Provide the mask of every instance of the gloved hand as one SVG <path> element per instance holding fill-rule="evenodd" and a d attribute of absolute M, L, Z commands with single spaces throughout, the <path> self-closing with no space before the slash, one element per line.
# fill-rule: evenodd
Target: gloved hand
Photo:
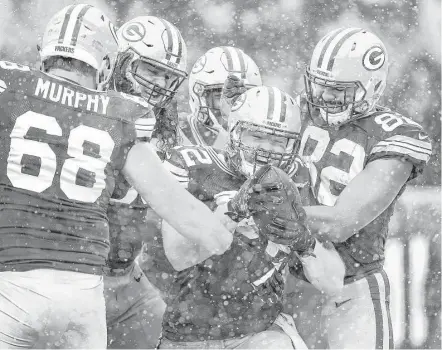
<path fill-rule="evenodd" d="M 230 74 L 225 81 L 223 86 L 222 93 L 222 99 L 224 99 L 228 104 L 228 105 L 232 106 L 235 101 L 240 95 L 246 91 L 247 91 L 247 88 L 245 87 L 244 80 L 232 74 Z"/>
<path fill-rule="evenodd" d="M 253 216 L 254 222 L 258 226 L 260 233 L 266 235 L 268 239 L 275 243 L 287 245 L 292 249 L 300 253 L 314 250 L 315 240 L 306 225 L 306 215 L 301 202 L 301 197 L 295 184 L 289 176 L 280 169 L 269 165 L 265 165 L 258 170 L 253 177 L 245 182 L 235 196 L 228 204 L 228 212 L 234 220 L 240 220 L 246 217 Z"/>

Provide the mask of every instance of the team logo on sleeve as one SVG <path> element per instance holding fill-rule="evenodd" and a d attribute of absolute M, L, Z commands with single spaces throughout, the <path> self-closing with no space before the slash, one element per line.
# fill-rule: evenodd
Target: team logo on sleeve
<path fill-rule="evenodd" d="M 136 42 L 140 41 L 145 37 L 146 33 L 146 29 L 142 23 L 138 22 L 132 22 L 126 27 L 125 27 L 122 33 L 123 37 L 128 41 L 132 42 Z"/>
<path fill-rule="evenodd" d="M 363 65 L 367 70 L 372 71 L 380 69 L 384 64 L 385 62 L 385 53 L 383 48 L 379 46 L 375 46 L 373 47 L 372 47 L 364 54 L 363 59 Z"/>

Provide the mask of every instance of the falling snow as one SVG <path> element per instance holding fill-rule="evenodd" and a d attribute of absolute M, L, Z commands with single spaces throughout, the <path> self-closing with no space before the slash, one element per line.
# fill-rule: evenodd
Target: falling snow
<path fill-rule="evenodd" d="M 387 242 L 385 268 L 391 280 L 391 308 L 396 347 L 411 348 L 440 348 L 441 268 L 441 210 L 440 195 L 441 163 L 440 159 L 441 139 L 441 6 L 439 0 L 395 0 L 245 0 L 237 1 L 215 0 L 114 0 L 85 0 L 80 2 L 98 6 L 119 26 L 137 15 L 152 15 L 165 18 L 179 28 L 188 48 L 188 70 L 203 53 L 215 46 L 237 46 L 254 59 L 260 69 L 264 84 L 277 87 L 294 96 L 304 89 L 303 75 L 315 44 L 327 33 L 336 28 L 350 26 L 366 28 L 378 34 L 387 46 L 390 60 L 388 84 L 381 103 L 420 123 L 433 141 L 433 154 L 422 175 L 411 182 L 398 202 L 390 224 L 391 239 Z M 0 0 L 0 59 L 38 67 L 39 63 L 37 48 L 46 23 L 56 10 L 74 2 L 69 0 Z M 324 348 L 326 340 L 325 335 L 318 330 L 321 310 L 326 307 L 324 296 L 310 285 L 291 276 L 286 280 L 283 311 L 293 316 L 299 331 L 309 347 Z M 162 269 L 149 258 L 150 246 L 139 258 L 145 268 L 155 271 L 153 284 L 169 285 L 178 275 L 168 263 L 167 269 Z M 241 303 L 226 293 L 219 301 L 219 309 L 213 324 L 231 324 L 230 337 L 238 335 L 229 314 L 230 310 L 241 310 Z M 202 290 L 206 300 L 199 307 L 200 323 L 210 313 L 212 290 Z M 184 83 L 178 97 L 178 109 L 180 113 L 189 113 L 187 84 Z M 225 284 L 218 287 L 226 290 L 246 288 L 243 284 L 235 285 L 236 280 L 226 279 Z M 208 275 L 207 280 L 216 285 L 216 277 L 210 273 L 214 261 L 206 260 L 204 270 Z M 178 305 L 184 316 L 189 304 L 188 296 Z M 207 323 L 206 327 L 216 339 L 220 330 Z M 245 322 L 255 325 L 248 311 L 235 320 L 243 322 L 242 317 L 249 317 Z M 230 264 L 245 265 L 246 258 L 236 261 L 232 259 Z M 155 250 L 162 245 L 162 239 L 155 237 Z M 255 274 L 260 276 L 268 272 L 268 265 Z M 191 284 L 194 276 L 190 275 L 186 283 Z M 185 317 L 178 320 L 184 323 Z"/>

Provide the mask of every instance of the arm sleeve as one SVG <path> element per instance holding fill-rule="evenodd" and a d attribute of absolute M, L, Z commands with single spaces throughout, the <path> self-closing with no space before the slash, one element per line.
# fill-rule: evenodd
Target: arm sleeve
<path fill-rule="evenodd" d="M 138 119 L 135 122 L 135 124 L 136 136 L 138 140 L 148 142 L 151 140 L 154 129 L 155 128 L 156 120 L 155 118 L 149 115 Z"/>

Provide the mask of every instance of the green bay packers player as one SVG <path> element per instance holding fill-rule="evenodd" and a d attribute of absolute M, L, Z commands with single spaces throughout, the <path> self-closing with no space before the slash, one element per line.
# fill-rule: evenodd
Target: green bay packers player
<path fill-rule="evenodd" d="M 202 248 L 192 245 L 171 229 L 167 222 L 163 222 L 164 247 L 151 252 L 158 255 L 159 261 L 164 260 L 165 251 L 169 250 L 170 262 L 177 272 L 168 286 L 165 298 L 167 306 L 163 321 L 163 331 L 159 348 L 261 348 L 274 349 L 293 348 L 293 344 L 305 346 L 298 334 L 290 316 L 280 314 L 282 307 L 283 278 L 282 270 L 294 251 L 307 249 L 312 242 L 307 230 L 298 222 L 300 236 L 310 243 L 280 244 L 259 233 L 246 221 L 242 221 L 236 229 L 232 245 L 223 255 L 213 256 Z M 233 105 L 229 120 L 229 140 L 225 151 L 206 146 L 180 146 L 173 149 L 164 164 L 191 193 L 221 215 L 225 212 L 230 199 L 234 200 L 237 192 L 248 178 L 268 163 L 277 166 L 293 176 L 297 173 L 296 151 L 299 147 L 301 126 L 300 113 L 293 98 L 274 87 L 261 86 L 252 88 L 240 96 Z M 334 284 L 339 285 L 339 267 L 325 273 L 328 279 L 334 274 Z M 343 264 L 337 256 L 337 265 L 328 261 L 321 267 L 342 265 L 340 277 L 343 284 Z M 314 246 L 314 253 L 320 256 L 322 247 L 319 243 Z M 184 260 L 178 253 L 180 249 L 189 253 Z M 235 229 L 236 223 L 230 228 Z"/>
<path fill-rule="evenodd" d="M 0 348 L 102 348 L 106 347 L 106 330 L 102 270 L 109 253 L 109 228 L 106 214 L 109 198 L 116 187 L 125 186 L 118 178 L 119 172 L 142 194 L 143 198 L 184 235 L 196 236 L 198 232 L 203 232 L 208 249 L 216 250 L 229 243 L 230 234 L 215 217 L 205 224 L 200 219 L 213 213 L 180 187 L 169 173 L 163 169 L 155 153 L 147 144 L 135 144 L 134 120 L 151 113 L 137 98 L 130 100 L 120 94 L 95 91 L 97 84 L 104 81 L 112 62 L 107 55 L 117 50 L 113 25 L 101 11 L 90 5 L 78 4 L 65 7 L 51 18 L 43 36 L 41 48 L 42 71 L 6 61 L 0 61 L 1 139 L 0 184 L 1 188 L 0 253 Z M 180 197 L 177 205 L 165 202 L 163 195 Z M 227 242 L 220 242 L 217 237 L 207 237 L 217 233 Z M 200 209 L 204 212 L 192 218 L 192 212 Z"/>
<path fill-rule="evenodd" d="M 256 63 L 246 54 L 241 49 L 228 46 L 211 48 L 195 62 L 189 75 L 189 103 L 192 113 L 180 119 L 183 144 L 208 145 L 217 148 L 224 148 L 227 141 L 227 119 L 228 111 L 223 117 L 223 109 L 221 95 L 223 85 L 229 75 L 235 75 L 239 77 L 246 88 L 262 85 L 260 73 Z"/>
<path fill-rule="evenodd" d="M 388 236 L 388 224 L 398 197 L 402 194 L 408 181 L 419 175 L 427 163 L 432 152 L 430 140 L 421 126 L 407 117 L 377 104 L 386 86 L 388 66 L 388 55 L 385 45 L 377 36 L 366 30 L 358 28 L 341 28 L 333 31 L 322 38 L 316 46 L 305 75 L 305 95 L 299 97 L 304 116 L 300 154 L 309 166 L 312 186 L 318 205 L 305 207 L 309 226 L 321 239 L 333 241 L 346 266 L 345 287 L 339 295 L 331 299 L 324 311 L 323 320 L 327 333 L 330 348 L 394 348 L 390 314 L 390 287 L 388 277 L 383 269 L 385 242 Z"/>
<path fill-rule="evenodd" d="M 111 246 L 111 250 L 107 260 L 106 273 L 104 281 L 106 304 L 108 343 L 108 348 L 153 348 L 157 344 L 161 329 L 161 322 L 165 305 L 158 292 L 148 280 L 135 260 L 141 250 L 143 241 L 149 246 L 155 244 L 154 235 L 156 229 L 146 217 L 149 212 L 152 217 L 156 215 L 134 189 L 126 187 L 115 192 L 109 206 L 108 212 Z M 178 122 L 177 116 L 169 113 L 169 106 L 179 87 L 187 75 L 186 70 L 187 52 L 186 45 L 178 29 L 166 20 L 152 16 L 139 16 L 125 23 L 117 32 L 119 48 L 115 67 L 107 88 L 143 98 L 154 110 L 155 118 L 141 118 L 136 121 L 137 139 L 152 142 L 161 153 L 171 146 L 164 142 L 172 137 L 177 145 Z"/>

